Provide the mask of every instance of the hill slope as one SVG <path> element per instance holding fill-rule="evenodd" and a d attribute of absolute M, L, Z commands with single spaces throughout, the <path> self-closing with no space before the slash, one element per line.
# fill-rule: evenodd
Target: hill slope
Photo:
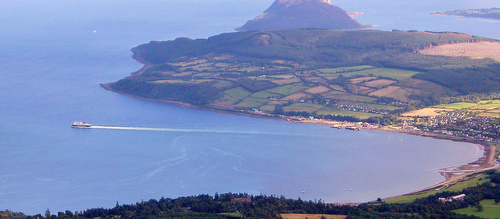
<path fill-rule="evenodd" d="M 379 117 L 405 108 L 411 105 L 425 105 L 436 104 L 440 98 L 475 93 L 500 92 L 500 64 L 491 58 L 473 59 L 463 56 L 454 57 L 446 56 L 426 55 L 419 52 L 428 48 L 452 44 L 467 43 L 472 48 L 485 42 L 500 45 L 499 41 L 463 34 L 395 31 L 391 32 L 367 30 L 360 31 L 314 30 L 300 30 L 259 31 L 222 34 L 205 39 L 194 40 L 185 38 L 162 42 L 152 42 L 133 48 L 134 57 L 149 66 L 137 75 L 126 78 L 107 86 L 113 90 L 142 97 L 159 100 L 177 101 L 210 108 L 239 111 L 255 110 L 273 114 L 339 116 L 362 118 Z"/>
<path fill-rule="evenodd" d="M 358 29 L 364 27 L 361 24 L 347 14 L 348 13 L 336 6 L 332 5 L 330 0 L 276 0 L 264 13 L 254 19 L 247 22 L 244 26 L 238 28 L 236 29 L 241 31 L 254 30 L 267 30 L 290 29 L 310 28 L 329 29 Z"/>

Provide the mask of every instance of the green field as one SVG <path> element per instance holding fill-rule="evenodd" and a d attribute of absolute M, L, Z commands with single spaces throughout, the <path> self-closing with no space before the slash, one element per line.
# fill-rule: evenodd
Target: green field
<path fill-rule="evenodd" d="M 318 76 L 325 78 L 327 80 L 331 80 L 335 79 L 339 77 L 339 74 L 318 74 Z"/>
<path fill-rule="evenodd" d="M 475 113 L 477 113 L 477 116 L 484 116 L 500 118 L 500 100 L 485 100 L 477 103 L 461 102 L 456 103 L 444 104 L 433 106 L 431 107 L 436 108 L 450 109 L 461 110 L 466 109 Z"/>
<path fill-rule="evenodd" d="M 431 107 L 436 108 L 453 109 L 466 109 L 478 105 L 475 103 L 460 102 L 458 103 L 444 104 L 433 106 Z"/>
<path fill-rule="evenodd" d="M 278 87 L 271 89 L 267 90 L 267 91 L 272 93 L 281 94 L 287 96 L 297 92 L 300 91 L 307 89 L 308 87 L 300 85 L 283 85 L 285 86 Z"/>
<path fill-rule="evenodd" d="M 236 87 L 238 88 L 235 88 L 224 91 L 224 93 L 235 98 L 239 100 L 244 98 L 252 94 L 251 92 L 241 87 Z"/>
<path fill-rule="evenodd" d="M 351 111 L 346 111 L 334 109 L 327 107 L 325 107 L 320 110 L 319 109 L 316 113 L 320 115 L 334 115 L 347 116 L 351 116 L 356 117 L 360 119 L 366 119 L 372 117 L 380 117 L 383 115 L 370 113 Z"/>
<path fill-rule="evenodd" d="M 284 107 L 285 112 L 294 111 L 300 112 L 298 111 L 304 111 L 310 113 L 311 113 L 315 112 L 324 107 L 324 106 L 316 104 L 308 103 L 296 103 L 289 106 Z"/>
<path fill-rule="evenodd" d="M 484 110 L 493 109 L 500 109 L 500 100 L 486 100 L 478 102 L 476 106 L 470 107 L 473 109 L 480 109 Z"/>
<path fill-rule="evenodd" d="M 273 104 L 268 103 L 268 104 L 261 106 L 259 109 L 266 112 L 273 112 L 275 110 L 275 106 L 277 105 Z"/>
<path fill-rule="evenodd" d="M 480 174 L 474 176 L 468 180 L 460 182 L 457 183 L 452 185 L 447 188 L 442 188 L 438 190 L 434 189 L 432 189 L 424 191 L 396 197 L 385 199 L 384 202 L 389 203 L 410 203 L 414 201 L 418 198 L 422 198 L 426 197 L 430 195 L 433 195 L 439 192 L 448 191 L 452 191 L 454 192 L 461 191 L 466 188 L 488 182 L 490 182 L 490 178 L 485 178 L 485 174 Z"/>
<path fill-rule="evenodd" d="M 300 82 L 302 81 L 298 78 L 285 78 L 283 79 L 278 79 L 272 80 L 272 82 L 280 85 L 290 84 Z"/>
<path fill-rule="evenodd" d="M 472 207 L 455 210 L 453 212 L 460 214 L 471 215 L 483 218 L 492 218 L 490 219 L 500 218 L 500 204 L 495 203 L 495 201 L 491 199 L 487 199 L 489 200 L 484 200 L 480 201 L 480 203 L 483 207 L 483 211 L 479 212 L 476 207 Z"/>
<path fill-rule="evenodd" d="M 374 68 L 365 70 L 346 73 L 341 74 L 345 77 L 349 77 L 355 75 L 363 75 L 368 76 L 372 75 L 376 77 L 380 76 L 381 77 L 385 77 L 394 79 L 400 81 L 411 77 L 420 72 L 414 71 L 406 70 L 390 68 Z"/>
<path fill-rule="evenodd" d="M 374 68 L 373 66 L 367 65 L 364 65 L 360 66 L 347 67 L 333 68 L 327 68 L 319 69 L 317 70 L 323 73 L 340 73 L 354 71 L 360 71 L 362 70 Z"/>
<path fill-rule="evenodd" d="M 236 105 L 236 107 L 251 108 L 257 108 L 269 102 L 269 100 L 260 98 L 248 97 L 244 99 L 241 102 Z"/>
<path fill-rule="evenodd" d="M 375 101 L 376 99 L 372 97 L 363 96 L 359 95 L 349 94 L 347 94 L 339 98 L 340 100 L 344 100 L 351 101 L 360 102 L 371 103 Z M 356 105 L 358 105 L 357 103 Z"/>
<path fill-rule="evenodd" d="M 221 104 L 228 105 L 232 105 L 241 100 L 241 99 L 236 98 L 226 94 L 222 97 L 224 98 L 221 98 L 216 101 L 215 100 L 215 104 Z"/>
<path fill-rule="evenodd" d="M 261 92 L 254 93 L 250 96 L 256 98 L 260 98 L 267 99 L 274 96 L 281 96 L 279 95 L 265 91 L 261 91 Z"/>
<path fill-rule="evenodd" d="M 480 101 L 477 103 L 481 105 L 490 104 L 497 104 L 495 105 L 500 106 L 500 100 L 482 100 L 484 101 Z"/>

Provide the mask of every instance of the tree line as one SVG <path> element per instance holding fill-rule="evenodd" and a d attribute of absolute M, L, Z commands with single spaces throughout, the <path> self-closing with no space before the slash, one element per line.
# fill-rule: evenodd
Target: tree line
<path fill-rule="evenodd" d="M 381 201 L 356 205 L 348 205 L 328 204 L 321 201 L 307 201 L 300 199 L 290 199 L 282 196 L 251 195 L 244 193 L 232 193 L 209 195 L 207 194 L 176 198 L 162 198 L 158 200 L 153 199 L 132 204 L 125 204 L 121 205 L 117 202 L 115 207 L 109 209 L 99 208 L 88 209 L 83 211 L 72 212 L 68 211 L 51 214 L 48 209 L 45 216 L 39 215 L 27 216 L 21 213 L 0 212 L 0 218 L 77 218 L 241 218 L 279 218 L 282 213 L 331 214 L 346 215 L 350 218 L 476 218 L 478 217 L 455 214 L 452 210 L 478 205 L 480 200 L 489 199 L 494 199 L 496 203 L 500 203 L 500 173 L 490 170 L 486 175 L 491 181 L 455 192 L 445 191 L 424 198 L 420 198 L 411 203 L 405 204 L 388 204 Z M 466 194 L 464 201 L 440 202 L 438 198 L 446 198 L 460 194 Z M 220 214 L 222 213 L 238 213 L 236 214 Z"/>

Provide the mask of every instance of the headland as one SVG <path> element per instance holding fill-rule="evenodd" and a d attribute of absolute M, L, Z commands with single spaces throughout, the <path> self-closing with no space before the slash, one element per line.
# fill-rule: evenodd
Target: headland
<path fill-rule="evenodd" d="M 472 109 L 476 114 L 480 108 L 493 116 L 500 105 L 494 102 L 500 87 L 487 77 L 498 74 L 500 66 L 495 59 L 486 54 L 481 58 L 458 57 L 428 54 L 419 51 L 446 45 L 469 44 L 471 48 L 487 43 L 500 46 L 499 41 L 457 33 L 443 33 L 408 31 L 347 31 L 309 29 L 305 30 L 256 31 L 223 34 L 205 39 L 192 40 L 185 38 L 162 42 L 152 42 L 133 48 L 134 58 L 145 65 L 142 69 L 119 81 L 101 85 L 107 89 L 133 97 L 176 104 L 181 106 L 241 115 L 315 124 L 349 126 L 361 129 L 373 129 L 467 142 L 480 143 L 485 155 L 477 161 L 456 167 L 445 168 L 440 171 L 446 181 L 435 186 L 448 184 L 470 174 L 498 167 L 493 142 L 498 141 L 498 125 L 493 117 L 477 117 L 469 111 L 460 109 L 451 113 L 433 117 L 422 117 L 418 115 L 409 119 L 401 117 L 402 113 L 439 103 L 450 103 L 459 99 L 476 98 L 492 100 Z M 458 119 L 471 129 L 480 122 L 482 130 L 474 130 L 470 133 L 456 131 L 457 124 L 444 122 Z M 493 85 L 479 87 L 470 85 L 482 83 Z M 483 72 L 479 77 L 477 71 Z"/>

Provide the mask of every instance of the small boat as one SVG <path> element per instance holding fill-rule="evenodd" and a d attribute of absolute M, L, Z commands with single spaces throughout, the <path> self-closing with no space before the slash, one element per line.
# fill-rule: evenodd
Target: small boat
<path fill-rule="evenodd" d="M 92 124 L 84 122 L 80 122 L 76 121 L 71 124 L 72 128 L 89 128 L 93 125 Z"/>
<path fill-rule="evenodd" d="M 350 130 L 359 131 L 360 129 L 358 127 L 352 126 L 347 126 L 346 129 Z"/>
<path fill-rule="evenodd" d="M 332 125 L 331 128 L 343 129 L 342 128 L 344 127 L 341 125 Z"/>

